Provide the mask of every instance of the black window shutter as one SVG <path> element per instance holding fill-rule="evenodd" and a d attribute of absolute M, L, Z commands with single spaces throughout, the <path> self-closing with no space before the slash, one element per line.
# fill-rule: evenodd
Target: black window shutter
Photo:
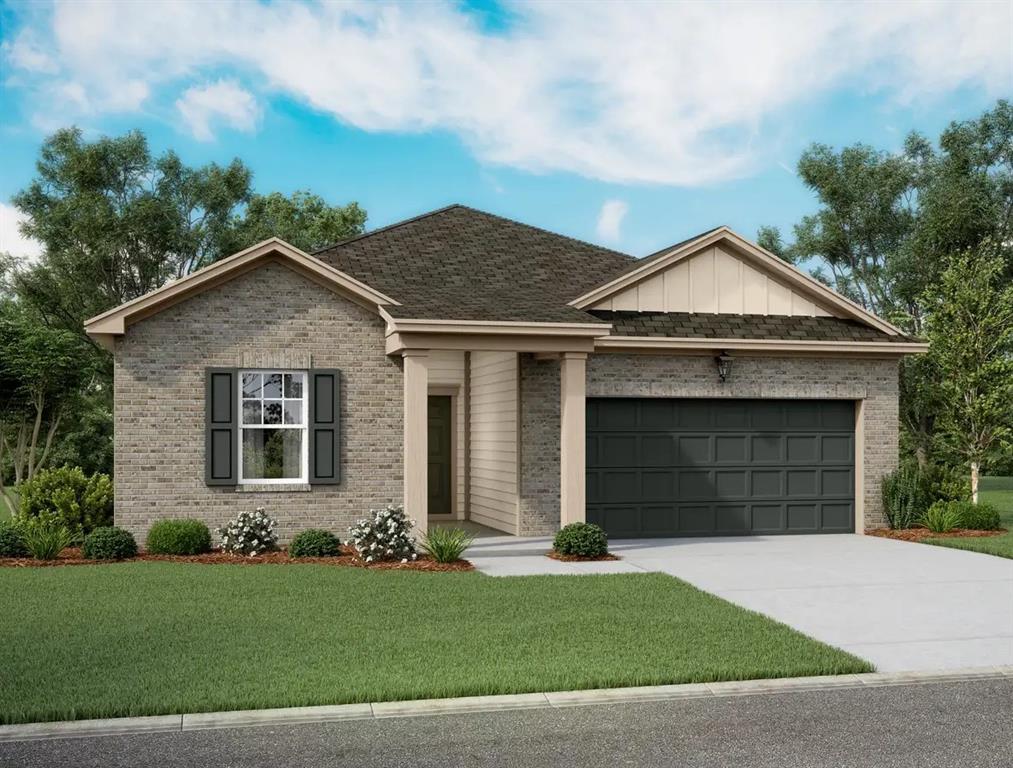
<path fill-rule="evenodd" d="M 238 389 L 237 370 L 230 368 L 207 368 L 206 373 L 206 410 L 205 481 L 207 485 L 233 486 L 238 483 Z"/>
<path fill-rule="evenodd" d="M 327 485 L 340 483 L 340 372 L 335 369 L 314 369 L 309 372 L 309 402 L 308 406 L 309 420 L 309 480 L 311 484 Z"/>

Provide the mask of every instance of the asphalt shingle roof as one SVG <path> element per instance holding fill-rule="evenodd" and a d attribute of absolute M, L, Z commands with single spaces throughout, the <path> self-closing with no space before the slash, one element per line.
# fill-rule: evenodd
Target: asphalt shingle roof
<path fill-rule="evenodd" d="M 384 307 L 395 318 L 522 322 L 613 323 L 612 334 L 628 336 L 829 340 L 910 341 L 906 336 L 891 336 L 857 321 L 827 318 L 587 311 L 568 306 L 570 301 L 714 229 L 641 259 L 460 205 L 454 205 L 350 239 L 314 254 L 318 258 L 400 302 L 400 306 Z"/>
<path fill-rule="evenodd" d="M 459 205 L 454 205 L 344 242 L 314 254 L 318 258 L 402 303 L 384 308 L 398 318 L 542 322 L 597 323 L 584 311 L 567 306 L 568 302 L 615 277 L 636 260 L 627 255 Z"/>
<path fill-rule="evenodd" d="M 828 317 L 698 314 L 681 312 L 653 313 L 590 310 L 589 314 L 613 325 L 612 335 L 645 337 L 796 340 L 809 341 L 879 341 L 906 343 L 914 340 L 904 335 L 890 335 L 853 320 Z"/>

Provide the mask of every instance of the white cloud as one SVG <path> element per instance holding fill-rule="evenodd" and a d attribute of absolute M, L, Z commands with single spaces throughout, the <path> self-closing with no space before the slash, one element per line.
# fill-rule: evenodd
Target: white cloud
<path fill-rule="evenodd" d="M 629 208 L 626 202 L 616 199 L 606 200 L 599 212 L 596 225 L 596 233 L 601 240 L 614 243 L 619 241 L 621 236 L 621 227 Z"/>
<path fill-rule="evenodd" d="M 216 82 L 188 88 L 176 102 L 176 106 L 195 138 L 201 141 L 210 141 L 214 139 L 211 123 L 219 121 L 237 130 L 251 133 L 255 128 L 260 115 L 260 109 L 254 96 L 233 80 L 220 79 Z"/>
<path fill-rule="evenodd" d="M 16 257 L 23 258 L 30 262 L 38 259 L 42 252 L 42 247 L 39 242 L 23 236 L 19 230 L 19 226 L 25 219 L 24 215 L 13 206 L 0 202 L 0 253 L 8 253 Z"/>
<path fill-rule="evenodd" d="M 923 3 L 530 3 L 513 5 L 507 29 L 486 30 L 458 3 L 253 3 L 231 0 L 209 3 L 131 3 L 79 0 L 58 2 L 44 21 L 31 16 L 38 51 L 48 50 L 60 73 L 30 72 L 31 62 L 17 71 L 33 77 L 42 102 L 60 115 L 83 107 L 52 88 L 54 79 L 82 87 L 90 111 L 138 109 L 164 90 L 179 91 L 223 72 L 303 103 L 342 122 L 369 131 L 448 131 L 460 137 L 482 161 L 538 172 L 565 171 L 608 181 L 700 185 L 746 173 L 755 164 L 759 132 L 792 107 L 837 89 L 882 93 L 901 102 L 935 97 L 959 87 L 976 87 L 996 95 L 1007 95 L 1013 82 L 1009 3 L 978 0 Z M 193 131 L 210 133 L 212 120 L 229 121 L 229 115 L 204 107 L 205 122 L 188 123 Z"/>

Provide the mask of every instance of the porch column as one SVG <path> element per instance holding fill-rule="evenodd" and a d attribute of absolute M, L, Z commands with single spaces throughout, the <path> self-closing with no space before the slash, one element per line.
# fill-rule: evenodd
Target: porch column
<path fill-rule="evenodd" d="M 564 352 L 561 357 L 560 374 L 561 406 L 560 411 L 560 466 L 561 470 L 560 487 L 560 525 L 585 521 L 585 431 L 586 353 Z"/>
<path fill-rule="evenodd" d="M 406 515 L 415 522 L 415 531 L 419 536 L 427 531 L 428 509 L 428 350 L 406 350 L 402 352 L 403 360 L 404 423 L 403 432 L 403 501 Z"/>

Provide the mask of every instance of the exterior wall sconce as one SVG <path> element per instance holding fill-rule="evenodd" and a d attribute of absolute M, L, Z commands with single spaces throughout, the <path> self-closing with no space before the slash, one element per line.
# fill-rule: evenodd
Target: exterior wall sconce
<path fill-rule="evenodd" d="M 715 362 L 719 378 L 722 383 L 726 381 L 730 373 L 733 357 L 725 351 L 715 357 Z"/>

